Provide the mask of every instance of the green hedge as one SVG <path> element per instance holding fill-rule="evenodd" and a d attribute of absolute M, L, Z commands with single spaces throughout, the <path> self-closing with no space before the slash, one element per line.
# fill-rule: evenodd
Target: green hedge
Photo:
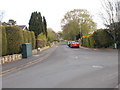
<path fill-rule="evenodd" d="M 26 30 L 22 30 L 23 33 L 24 43 L 28 43 L 29 42 L 28 37 L 28 32 Z"/>
<path fill-rule="evenodd" d="M 27 31 L 28 37 L 27 37 L 28 39 L 28 43 L 32 43 L 32 39 L 31 32 L 29 31 Z"/>
<path fill-rule="evenodd" d="M 45 41 L 44 39 L 39 39 L 38 41 L 37 39 L 38 48 L 40 48 L 45 47 L 45 43 L 44 45 Z"/>
<path fill-rule="evenodd" d="M 7 53 L 7 40 L 6 35 L 6 31 L 5 27 L 0 27 L 2 31 L 2 39 L 1 38 L 0 40 L 2 40 L 2 45 L 1 44 L 2 48 L 2 55 L 6 55 Z"/>
<path fill-rule="evenodd" d="M 90 45 L 90 46 L 88 47 L 93 48 L 95 47 L 95 42 L 93 36 L 90 36 L 89 39 L 90 43 L 89 41 Z"/>
<path fill-rule="evenodd" d="M 7 47 L 8 51 L 7 54 L 15 54 L 20 53 L 21 50 L 20 47 L 23 41 L 22 33 L 20 29 L 21 28 L 19 28 L 15 26 L 10 26 L 6 27 L 7 43 Z"/>
<path fill-rule="evenodd" d="M 87 36 L 84 38 L 82 38 L 82 46 L 83 46 L 91 48 L 106 48 L 110 46 L 114 43 L 113 38 L 106 30 L 100 30 L 96 31 L 92 34 L 94 35 L 88 36 Z"/>
<path fill-rule="evenodd" d="M 25 30 L 21 31 L 23 32 L 24 42 L 25 43 L 32 43 L 32 49 L 35 49 L 36 44 L 36 40 L 35 37 L 34 32 Z"/>
<path fill-rule="evenodd" d="M 40 47 L 41 48 L 46 46 L 47 44 L 47 40 L 46 36 L 42 33 L 41 32 L 38 36 L 38 40 L 37 41 L 38 47 Z"/>
<path fill-rule="evenodd" d="M 105 30 L 99 30 L 95 32 L 94 32 L 93 36 L 94 38 L 96 47 L 101 48 L 103 47 L 106 48 L 112 45 L 114 41 L 112 36 Z"/>
<path fill-rule="evenodd" d="M 86 37 L 86 46 L 89 47 L 90 47 L 90 43 L 89 45 L 90 41 L 89 43 L 89 37 Z"/>
<path fill-rule="evenodd" d="M 80 45 L 85 46 L 86 46 L 86 38 L 82 38 L 82 44 Z"/>
<path fill-rule="evenodd" d="M 93 37 L 92 36 L 88 37 L 82 38 L 82 46 L 89 47 L 90 48 L 94 48 L 95 43 Z"/>
<path fill-rule="evenodd" d="M 36 41 L 34 32 L 31 31 L 31 35 L 32 43 L 32 49 L 35 49 L 36 45 Z"/>
<path fill-rule="evenodd" d="M 21 53 L 21 45 L 24 43 L 32 43 L 32 49 L 35 49 L 36 40 L 35 37 L 34 32 L 29 31 L 25 30 L 21 30 L 19 27 L 15 26 L 8 26 L 4 27 L 0 27 L 2 31 L 2 38 L 1 36 L 2 40 L 1 38 L 2 42 L 1 40 L 2 44 L 1 42 L 2 46 L 1 44 L 2 48 L 1 52 L 2 50 L 2 57 L 4 55 L 8 55 Z"/>

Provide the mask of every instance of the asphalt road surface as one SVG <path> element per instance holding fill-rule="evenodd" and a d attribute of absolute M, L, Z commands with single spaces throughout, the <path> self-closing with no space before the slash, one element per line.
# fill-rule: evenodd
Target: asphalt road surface
<path fill-rule="evenodd" d="M 36 64 L 30 66 L 20 70 L 2 76 L 2 84 L 3 88 L 115 88 L 118 84 L 118 52 L 117 50 L 107 49 L 98 49 L 78 48 L 70 48 L 66 46 L 68 45 L 62 44 L 55 46 L 37 55 L 34 55 L 34 57 L 39 57 L 40 60 L 44 55 L 44 52 L 46 56 L 47 54 L 46 58 L 45 58 Z"/>

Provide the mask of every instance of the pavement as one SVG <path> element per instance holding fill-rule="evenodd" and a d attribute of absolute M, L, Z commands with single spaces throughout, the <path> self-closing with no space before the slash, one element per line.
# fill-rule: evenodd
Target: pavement
<path fill-rule="evenodd" d="M 17 66 L 17 68 L 9 73 L 7 73 L 4 75 L 2 77 L 3 88 L 115 88 L 118 84 L 118 52 L 117 50 L 107 49 L 91 49 L 82 47 L 80 48 L 70 48 L 66 46 L 68 45 L 62 44 L 54 46 L 53 47 L 46 50 L 36 55 L 34 55 L 30 58 L 28 59 L 24 59 L 20 61 L 8 64 L 5 64 L 3 67 L 3 71 L 5 71 L 9 69 Z M 23 66 L 20 66 L 25 68 L 23 68 L 18 67 L 20 65 L 24 65 L 22 64 L 29 63 Z"/>
<path fill-rule="evenodd" d="M 2 72 L 0 72 L 0 74 L 4 73 L 5 71 L 5 73 L 17 68 L 20 68 L 25 66 L 38 60 L 39 58 L 44 56 L 48 54 L 49 52 L 50 54 L 49 49 L 50 50 L 49 48 L 51 47 L 44 47 L 46 48 L 42 48 L 39 52 L 38 50 L 38 53 L 33 55 L 30 57 L 21 59 L 13 62 L 7 63 L 2 65 Z M 48 48 L 49 50 L 47 50 Z M 53 46 L 52 45 L 52 47 L 53 47 Z"/>

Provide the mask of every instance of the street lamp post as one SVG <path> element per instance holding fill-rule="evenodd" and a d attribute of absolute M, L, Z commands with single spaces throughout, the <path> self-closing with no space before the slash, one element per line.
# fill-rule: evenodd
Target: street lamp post
<path fill-rule="evenodd" d="M 80 24 L 80 38 L 81 36 L 81 22 Z"/>
<path fill-rule="evenodd" d="M 82 44 L 81 39 L 81 34 L 82 36 L 81 30 L 82 32 L 81 27 L 81 21 L 80 24 L 80 37 L 79 41 L 80 39 L 80 44 Z"/>

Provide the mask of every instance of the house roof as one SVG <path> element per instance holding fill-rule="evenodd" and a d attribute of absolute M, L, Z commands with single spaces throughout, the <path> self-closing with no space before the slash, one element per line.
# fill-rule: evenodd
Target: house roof
<path fill-rule="evenodd" d="M 27 26 L 25 25 L 18 25 L 16 26 L 20 27 L 20 29 L 24 30 L 28 30 Z"/>

